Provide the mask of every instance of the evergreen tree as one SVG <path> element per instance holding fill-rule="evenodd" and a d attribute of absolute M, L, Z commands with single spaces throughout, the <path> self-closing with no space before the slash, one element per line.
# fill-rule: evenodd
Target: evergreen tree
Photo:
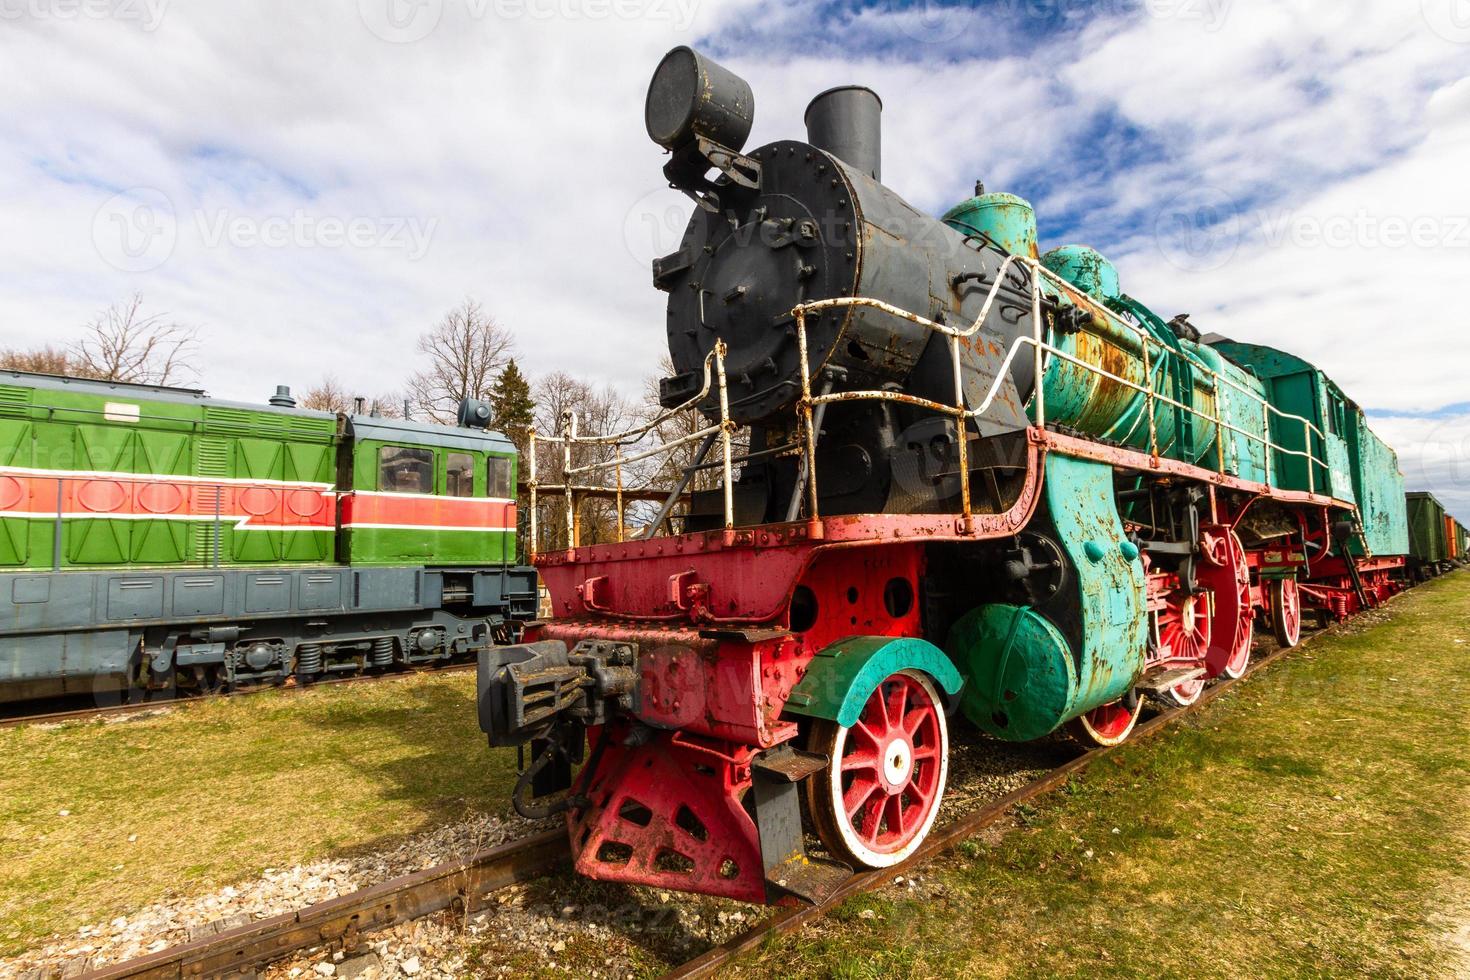
<path fill-rule="evenodd" d="M 512 357 L 498 376 L 490 393 L 494 428 L 508 436 L 521 452 L 525 451 L 528 432 L 534 421 L 535 404 L 532 398 L 529 384 Z"/>

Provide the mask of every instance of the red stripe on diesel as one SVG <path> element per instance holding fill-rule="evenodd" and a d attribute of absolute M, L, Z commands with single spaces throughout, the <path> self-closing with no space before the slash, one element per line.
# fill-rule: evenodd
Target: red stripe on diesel
<path fill-rule="evenodd" d="M 335 526 L 334 492 L 309 485 L 175 483 L 164 479 L 154 480 L 91 478 L 59 478 L 47 476 L 0 475 L 0 513 L 18 516 L 51 517 L 60 512 L 63 518 L 213 519 L 216 515 L 248 526 L 331 528 Z M 61 490 L 58 509 L 58 482 Z"/>
<path fill-rule="evenodd" d="M 342 522 L 345 527 L 369 525 L 422 528 L 443 528 L 491 530 L 514 530 L 516 526 L 516 505 L 510 501 L 483 498 L 437 497 L 383 493 L 349 493 L 342 496 Z"/>

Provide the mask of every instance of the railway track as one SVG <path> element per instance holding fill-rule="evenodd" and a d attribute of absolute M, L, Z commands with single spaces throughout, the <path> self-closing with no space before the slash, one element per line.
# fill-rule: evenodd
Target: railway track
<path fill-rule="evenodd" d="M 362 674 L 345 677 L 323 679 L 304 685 L 260 685 L 215 693 L 179 696 L 78 709 L 0 717 L 0 729 L 29 725 L 126 716 L 179 706 L 202 703 L 269 692 L 297 694 L 329 687 L 387 681 L 428 673 L 441 674 L 461 673 L 475 670 L 476 664 L 472 662 L 429 668 L 419 668 L 380 674 Z"/>
<path fill-rule="evenodd" d="M 368 934 L 448 909 L 466 917 L 485 905 L 487 896 L 512 885 L 548 876 L 568 867 L 570 856 L 565 831 L 555 829 L 324 902 L 87 973 L 85 977 L 109 980 L 128 978 L 186 978 L 246 974 L 312 947 L 337 947 L 350 952 L 359 948 Z M 936 829 L 912 858 L 891 868 L 855 874 L 822 904 L 779 908 L 747 931 L 668 971 L 666 979 L 712 977 L 736 957 L 755 949 L 769 937 L 792 932 L 821 917 L 846 899 L 882 886 L 916 868 L 1005 817 L 1014 807 L 1049 793 L 1121 746 L 1090 749 L 1006 795 Z M 1243 677 L 1211 684 L 1193 706 L 1163 710 L 1139 724 L 1125 746 L 1159 733 L 1293 651 L 1280 649 L 1256 658 Z M 1329 631 L 1319 631 L 1303 638 L 1297 649 Z"/>

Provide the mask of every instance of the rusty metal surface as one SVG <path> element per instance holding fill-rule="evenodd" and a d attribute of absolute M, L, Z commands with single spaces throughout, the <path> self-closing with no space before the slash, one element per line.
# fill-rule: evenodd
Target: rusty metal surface
<path fill-rule="evenodd" d="M 527 879 L 543 876 L 568 863 L 570 851 L 564 831 L 555 830 L 481 852 L 466 860 L 447 863 L 344 896 L 123 963 L 106 966 L 83 975 L 90 980 L 120 980 L 124 978 L 193 978 L 245 973 L 306 948 L 323 945 L 351 949 L 358 945 L 362 934 L 421 917 L 446 908 L 473 910 L 487 893 Z"/>
<path fill-rule="evenodd" d="M 578 618 L 605 614 L 611 618 L 650 622 L 696 621 L 705 625 L 768 623 L 783 613 L 795 584 L 817 555 L 836 549 L 949 540 L 969 540 L 1010 536 L 1027 524 L 1039 499 L 1043 434 L 1033 429 L 1028 440 L 1027 480 L 1013 506 L 1002 514 L 855 515 L 694 533 L 589 546 L 537 556 L 535 561 L 552 596 L 555 616 Z M 670 592 L 676 576 L 691 576 L 686 583 L 708 586 L 695 616 L 695 605 Z M 588 581 L 606 578 L 607 609 L 590 608 L 584 600 Z"/>
<path fill-rule="evenodd" d="M 1151 456 L 1147 453 L 1106 445 L 1048 430 L 1043 439 L 1048 448 L 1073 456 L 1096 460 L 1139 471 L 1172 475 L 1231 489 L 1280 502 L 1331 507 L 1347 511 L 1356 511 L 1356 506 L 1351 502 L 1305 491 L 1288 490 L 1246 480 L 1176 460 Z"/>

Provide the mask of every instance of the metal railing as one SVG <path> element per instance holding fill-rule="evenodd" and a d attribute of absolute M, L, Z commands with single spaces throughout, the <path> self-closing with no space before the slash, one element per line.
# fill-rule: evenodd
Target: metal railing
<path fill-rule="evenodd" d="M 737 427 L 730 419 L 724 341 L 718 341 L 703 363 L 702 385 L 699 391 L 680 405 L 659 413 L 641 425 L 608 435 L 586 436 L 579 433 L 576 412 L 563 413 L 561 435 L 541 435 L 533 428 L 527 437 L 530 555 L 536 554 L 540 539 L 540 498 L 543 493 L 555 493 L 564 499 L 567 542 L 574 547 L 577 542 L 577 517 L 580 499 L 589 495 L 614 499 L 619 542 L 626 538 L 625 500 L 634 494 L 624 483 L 626 466 L 673 452 L 683 446 L 701 442 L 693 463 L 677 486 L 667 494 L 657 517 L 644 530 L 642 537 L 651 537 L 666 520 L 692 480 L 690 470 L 703 467 L 703 460 L 717 438 L 721 444 L 724 527 L 733 527 L 733 466 L 749 456 L 734 457 L 732 437 Z M 714 385 L 717 389 L 721 419 L 679 437 L 639 449 L 650 435 L 685 412 L 695 413 Z M 542 484 L 539 479 L 538 448 L 544 444 L 558 445 L 562 449 L 561 483 Z M 576 447 L 611 448 L 614 459 L 574 463 Z M 616 483 L 611 487 L 595 483 L 576 484 L 575 478 L 603 472 L 613 469 Z"/>
<path fill-rule="evenodd" d="M 1043 429 L 1047 424 L 1045 373 L 1052 357 L 1144 395 L 1149 453 L 1154 462 L 1161 458 L 1157 414 L 1162 404 L 1213 425 L 1217 470 L 1228 473 L 1223 433 L 1229 431 L 1263 447 L 1265 486 L 1273 486 L 1273 452 L 1306 459 L 1308 491 L 1316 491 L 1316 467 L 1327 465 L 1313 453 L 1314 437 L 1326 447 L 1324 432 L 1308 419 L 1275 408 L 1263 396 L 1193 358 L 1187 358 L 1193 373 L 1206 379 L 1213 396 L 1213 411 L 1204 411 L 1160 389 L 1154 379 L 1169 355 L 1186 358 L 1141 326 L 1096 303 L 1034 258 L 1011 255 L 1001 264 L 977 317 L 967 328 L 954 328 L 873 298 L 847 297 L 809 302 L 794 308 L 801 390 L 798 412 L 802 431 L 801 442 L 738 456 L 732 454 L 732 438 L 738 427 L 730 420 L 722 340 L 705 359 L 702 391 L 679 406 L 661 413 L 643 426 L 606 436 L 579 435 L 575 413 L 567 413 L 560 437 L 539 436 L 533 429 L 529 438 L 530 551 L 534 556 L 538 541 L 538 505 L 541 492 L 556 492 L 565 499 L 567 543 L 575 548 L 578 498 L 592 495 L 615 499 L 619 542 L 625 540 L 623 466 L 662 454 L 702 439 L 719 438 L 722 444 L 721 478 L 725 529 L 734 527 L 733 466 L 753 458 L 791 451 L 801 454 L 789 521 L 804 498 L 807 519 L 819 519 L 816 451 L 824 405 L 861 400 L 899 402 L 951 417 L 955 427 L 961 516 L 968 519 L 972 514 L 966 424 L 990 411 L 1022 349 L 1029 347 L 1035 381 L 1031 403 L 1032 424 Z M 869 307 L 948 338 L 955 390 L 953 405 L 895 391 L 869 390 L 813 393 L 806 316 L 823 310 Z M 1141 384 L 1085 361 L 1055 345 L 1041 315 L 1043 280 L 1138 338 L 1144 380 Z M 981 331 L 1012 267 L 1029 268 L 1033 334 L 1014 338 L 983 400 L 973 407 L 966 406 L 961 343 Z M 683 412 L 692 411 L 709 395 L 712 383 L 718 384 L 720 419 L 679 438 L 624 456 L 622 450 L 638 445 L 659 426 Z M 1263 430 L 1258 435 L 1225 419 L 1221 394 L 1228 389 L 1258 404 Z M 537 480 L 537 443 L 554 443 L 563 446 L 563 482 L 542 487 Z M 691 470 L 705 468 L 702 451 L 640 537 L 654 537 L 687 489 Z M 1287 447 L 1271 438 L 1271 420 L 1300 425 L 1306 450 Z M 573 446 L 612 447 L 614 458 L 572 466 Z M 616 486 L 574 485 L 574 477 L 614 469 Z M 1125 439 L 1131 439 L 1139 423 L 1136 418 Z"/>

